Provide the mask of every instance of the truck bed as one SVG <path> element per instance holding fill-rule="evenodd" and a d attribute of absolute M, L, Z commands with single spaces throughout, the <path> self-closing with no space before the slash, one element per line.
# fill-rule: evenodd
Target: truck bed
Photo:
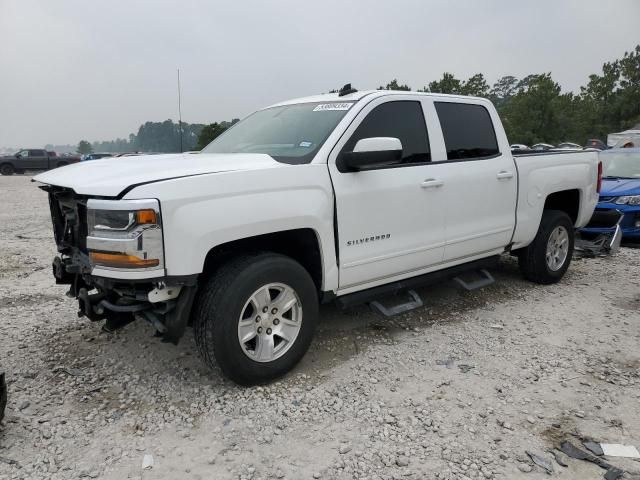
<path fill-rule="evenodd" d="M 514 249 L 524 246 L 535 236 L 546 201 L 558 202 L 569 201 L 568 195 L 578 196 L 580 207 L 573 217 L 575 227 L 580 228 L 587 224 L 598 200 L 598 194 L 596 190 L 598 171 L 598 152 L 590 151 L 545 151 L 543 152 L 533 152 L 513 155 L 518 173 L 518 195 L 516 211 L 516 227 L 512 241 Z M 570 191 L 562 196 L 551 196 L 556 192 Z"/>

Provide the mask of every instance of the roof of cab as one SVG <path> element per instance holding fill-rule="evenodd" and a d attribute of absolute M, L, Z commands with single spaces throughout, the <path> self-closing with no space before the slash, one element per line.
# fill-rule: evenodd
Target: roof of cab
<path fill-rule="evenodd" d="M 306 103 L 329 102 L 349 102 L 356 101 L 368 95 L 376 92 L 376 90 L 369 90 L 367 91 L 359 91 L 341 96 L 337 93 L 329 93 L 311 96 L 292 99 L 277 103 L 266 108 L 278 106 L 295 104 Z"/>
<path fill-rule="evenodd" d="M 364 90 L 341 96 L 337 93 L 329 93 L 292 99 L 277 103 L 264 108 L 270 108 L 279 106 L 306 103 L 333 102 L 352 102 L 357 101 L 366 96 L 373 95 L 379 96 L 408 94 L 412 95 L 445 97 L 472 100 L 481 100 L 489 102 L 486 98 L 460 95 L 410 91 L 390 90 Z"/>

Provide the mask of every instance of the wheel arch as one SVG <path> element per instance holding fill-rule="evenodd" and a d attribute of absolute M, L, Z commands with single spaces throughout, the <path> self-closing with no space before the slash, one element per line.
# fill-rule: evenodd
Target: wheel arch
<path fill-rule="evenodd" d="M 543 212 L 547 210 L 557 210 L 565 212 L 570 218 L 573 224 L 576 225 L 579 217 L 581 195 L 579 189 L 571 189 L 569 190 L 564 190 L 551 193 L 546 197 L 543 208 Z"/>
<path fill-rule="evenodd" d="M 570 189 L 559 189 L 545 194 L 534 188 L 519 199 L 516 226 L 511 247 L 514 251 L 528 246 L 533 240 L 538 230 L 545 211 L 556 210 L 566 213 L 575 227 L 579 227 L 587 223 L 587 210 L 589 206 L 589 201 L 584 190 L 574 188 Z"/>
<path fill-rule="evenodd" d="M 204 275 L 211 275 L 222 265 L 231 258 L 241 254 L 251 253 L 268 252 L 278 253 L 289 257 L 301 264 L 310 275 L 319 292 L 323 289 L 324 281 L 323 259 L 320 238 L 317 232 L 311 228 L 301 228 L 262 234 L 238 239 L 226 242 L 211 248 L 206 255 L 202 271 Z"/>

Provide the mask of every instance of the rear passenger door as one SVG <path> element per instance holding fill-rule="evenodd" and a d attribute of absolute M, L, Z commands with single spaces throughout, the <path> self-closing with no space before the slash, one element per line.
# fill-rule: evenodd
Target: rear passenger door
<path fill-rule="evenodd" d="M 510 151 L 501 151 L 499 145 L 507 145 L 506 137 L 499 141 L 493 126 L 499 119 L 494 109 L 489 110 L 482 102 L 472 103 L 450 99 L 440 101 L 436 99 L 434 103 L 444 142 L 444 152 L 440 152 L 441 157 L 433 160 L 445 161 L 447 165 L 443 189 L 446 193 L 446 243 L 443 261 L 450 262 L 498 253 L 511 241 L 515 223 L 517 188 L 517 173 Z"/>
<path fill-rule="evenodd" d="M 425 124 L 423 102 L 414 96 L 394 95 L 375 99 L 364 107 L 331 152 L 328 163 L 336 199 L 337 225 L 336 239 L 340 274 L 339 287 L 343 294 L 414 275 L 427 268 L 442 263 L 445 234 L 444 229 L 443 190 L 434 177 L 445 165 L 432 165 L 427 126 L 430 122 L 437 122 L 433 113 Z M 401 163 L 362 171 L 340 171 L 335 163 L 338 153 L 352 151 L 358 140 L 374 137 L 391 137 L 400 139 L 403 149 Z"/>

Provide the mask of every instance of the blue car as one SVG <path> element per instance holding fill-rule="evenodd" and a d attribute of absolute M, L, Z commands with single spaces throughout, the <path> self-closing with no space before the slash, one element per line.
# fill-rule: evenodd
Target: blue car
<path fill-rule="evenodd" d="M 599 201 L 596 208 L 596 213 L 606 211 L 617 210 L 625 215 L 619 225 L 622 230 L 623 240 L 640 240 L 640 148 L 623 148 L 603 151 L 599 155 L 603 165 L 603 178 Z M 613 228 L 585 228 L 580 231 L 586 234 L 612 233 Z"/>

